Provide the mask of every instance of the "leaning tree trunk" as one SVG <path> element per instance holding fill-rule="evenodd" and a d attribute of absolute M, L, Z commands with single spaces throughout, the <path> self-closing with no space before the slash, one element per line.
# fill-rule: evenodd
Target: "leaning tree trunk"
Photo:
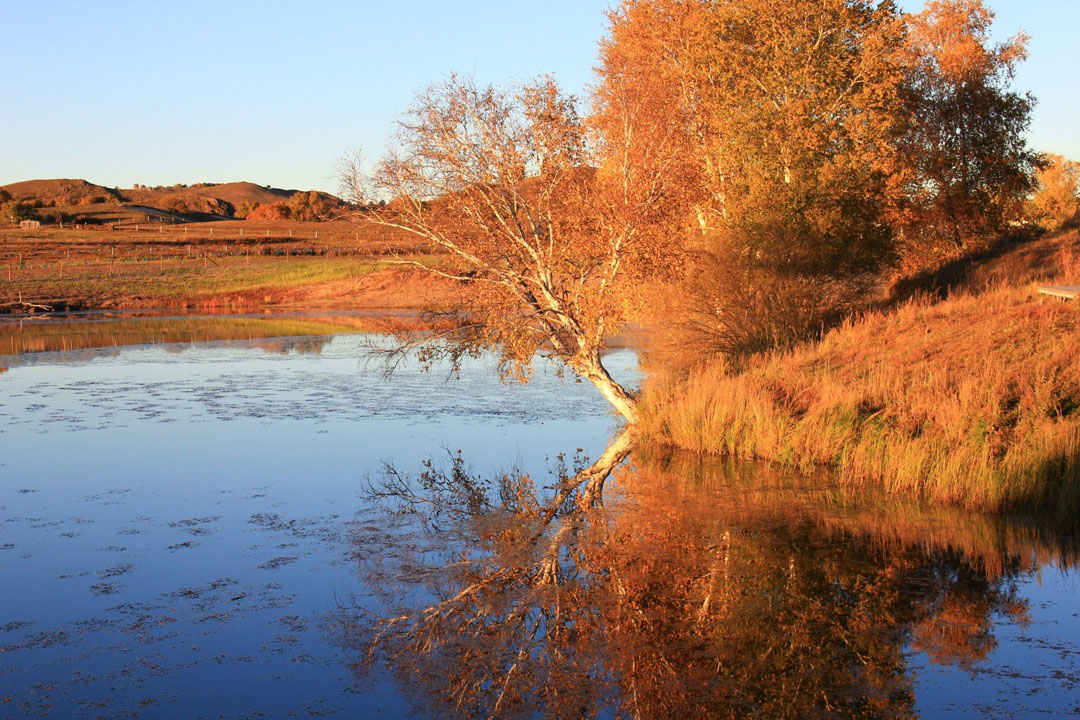
<path fill-rule="evenodd" d="M 635 396 L 612 378 L 597 354 L 576 363 L 574 369 L 583 377 L 589 380 L 627 421 L 631 425 L 635 425 L 638 419 L 637 400 Z"/>

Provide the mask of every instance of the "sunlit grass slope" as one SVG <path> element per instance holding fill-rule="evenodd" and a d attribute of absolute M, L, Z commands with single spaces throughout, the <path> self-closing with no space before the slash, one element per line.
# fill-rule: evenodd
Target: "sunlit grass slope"
<path fill-rule="evenodd" d="M 719 364 L 702 368 L 683 378 L 654 381 L 643 393 L 642 431 L 656 441 L 698 451 L 768 459 L 797 466 L 832 465 L 845 483 L 878 483 L 886 489 L 984 510 L 1052 508 L 1063 514 L 1080 510 L 1080 303 L 1040 298 L 1033 283 L 1012 284 L 999 278 L 997 287 L 961 291 L 942 301 L 914 300 L 892 310 L 866 314 L 828 333 L 820 342 L 753 359 L 737 374 Z M 1066 258 L 1057 282 L 1074 282 L 1076 235 L 1058 242 Z"/>

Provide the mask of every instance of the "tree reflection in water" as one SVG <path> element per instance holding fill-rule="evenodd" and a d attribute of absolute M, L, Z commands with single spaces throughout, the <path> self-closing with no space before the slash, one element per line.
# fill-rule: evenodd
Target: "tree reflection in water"
<path fill-rule="evenodd" d="M 605 506 L 599 503 L 596 478 L 562 471 L 554 501 L 545 503 L 532 479 L 512 472 L 491 481 L 467 475 L 459 458 L 446 473 L 429 464 L 416 479 L 390 473 L 376 491 L 395 523 L 358 522 L 356 556 L 373 595 L 340 612 L 340 640 L 356 653 L 358 669 L 384 663 L 437 714 L 576 717 L 902 717 L 914 715 L 914 697 L 903 651 L 922 650 L 935 662 L 971 665 L 995 648 L 994 616 L 1026 622 L 1027 608 L 1016 592 L 1017 579 L 1051 561 L 1072 567 L 1076 548 L 1062 545 L 1051 533 L 993 518 L 855 495 L 758 465 L 730 465 L 697 457 L 639 457 L 617 470 Z"/>

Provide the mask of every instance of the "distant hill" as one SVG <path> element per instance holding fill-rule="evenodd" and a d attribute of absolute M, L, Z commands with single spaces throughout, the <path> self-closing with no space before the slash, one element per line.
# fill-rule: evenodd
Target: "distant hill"
<path fill-rule="evenodd" d="M 151 188 L 143 187 L 120 190 L 126 200 L 148 204 L 155 204 L 151 200 L 171 197 L 187 199 L 204 198 L 214 198 L 238 207 L 243 203 L 262 204 L 287 201 L 296 191 L 262 186 L 247 182 L 234 182 L 221 184 L 200 184 L 189 186 L 178 186 Z"/>
<path fill-rule="evenodd" d="M 82 179 L 41 179 L 18 182 L 0 187 L 11 195 L 14 200 L 31 203 L 40 207 L 67 206 L 86 205 L 120 201 L 121 197 L 117 190 L 94 184 Z"/>
<path fill-rule="evenodd" d="M 328 216 L 345 209 L 346 205 L 341 199 L 327 193 L 284 189 L 258 185 L 250 182 L 214 183 L 149 187 L 140 185 L 130 189 L 108 188 L 80 179 L 43 179 L 19 182 L 0 187 L 11 195 L 13 199 L 32 204 L 38 207 L 69 207 L 113 203 L 132 204 L 184 216 L 191 220 L 241 216 L 257 206 L 289 202 L 294 196 L 309 197 L 313 192 L 321 201 L 320 206 Z"/>

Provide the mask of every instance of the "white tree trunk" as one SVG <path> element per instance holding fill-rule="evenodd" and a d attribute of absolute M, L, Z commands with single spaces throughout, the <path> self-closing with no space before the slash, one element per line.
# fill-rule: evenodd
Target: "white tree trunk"
<path fill-rule="evenodd" d="M 612 378 L 598 357 L 593 357 L 584 362 L 580 368 L 576 368 L 582 376 L 589 380 L 627 421 L 631 426 L 638 421 L 637 399 L 628 391 Z"/>

